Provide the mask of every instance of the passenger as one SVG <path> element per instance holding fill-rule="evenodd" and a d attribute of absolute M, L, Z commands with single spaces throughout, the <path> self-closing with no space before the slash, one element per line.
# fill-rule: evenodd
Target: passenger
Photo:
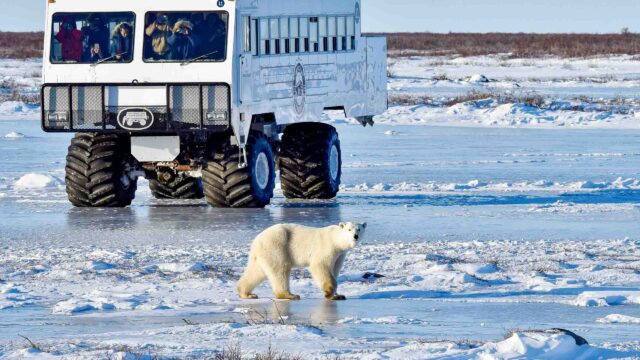
<path fill-rule="evenodd" d="M 111 42 L 111 56 L 113 56 L 115 61 L 126 62 L 132 60 L 132 43 L 131 26 L 124 22 L 117 25 L 114 30 L 112 35 Z"/>
<path fill-rule="evenodd" d="M 218 14 L 209 14 L 203 25 L 204 29 L 202 32 L 206 34 L 203 45 L 203 54 L 208 54 L 216 52 L 208 58 L 220 59 L 224 58 L 225 54 L 226 40 L 226 26 L 224 22 Z"/>
<path fill-rule="evenodd" d="M 87 48 L 85 51 L 85 57 L 89 57 L 92 56 L 91 52 L 97 43 L 102 51 L 109 48 L 109 30 L 106 24 L 106 22 L 103 16 L 99 14 L 92 14 L 87 19 L 88 25 L 83 28 L 82 31 L 86 40 Z"/>
<path fill-rule="evenodd" d="M 179 20 L 175 25 L 173 29 L 173 34 L 168 39 L 168 43 L 171 47 L 171 60 L 189 60 L 201 55 L 198 48 L 199 44 L 197 37 L 193 32 L 193 24 L 187 20 Z"/>
<path fill-rule="evenodd" d="M 145 35 L 150 39 L 145 39 L 145 44 L 150 45 L 146 52 L 146 56 L 155 60 L 165 60 L 168 58 L 170 51 L 170 47 L 168 43 L 168 39 L 171 34 L 171 28 L 169 23 L 169 19 L 166 15 L 158 14 L 156 20 L 145 29 Z"/>
<path fill-rule="evenodd" d="M 61 43 L 62 53 L 62 61 L 73 61 L 77 62 L 81 61 L 83 53 L 83 33 L 77 29 L 77 26 L 74 18 L 70 16 L 65 16 L 60 25 L 60 30 L 54 37 Z"/>
<path fill-rule="evenodd" d="M 90 48 L 88 53 L 84 55 L 83 62 L 91 63 L 95 63 L 104 59 L 104 57 L 102 53 L 102 49 L 100 45 L 100 43 L 95 43 Z"/>

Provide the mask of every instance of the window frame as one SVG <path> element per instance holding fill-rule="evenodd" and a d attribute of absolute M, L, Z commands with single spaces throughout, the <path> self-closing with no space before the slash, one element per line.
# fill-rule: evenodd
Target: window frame
<path fill-rule="evenodd" d="M 193 63 L 196 64 L 201 63 L 210 64 L 223 63 L 227 61 L 229 49 L 229 23 L 230 21 L 229 12 L 225 10 L 196 10 L 174 11 L 164 11 L 159 10 L 155 11 L 146 11 L 144 15 L 144 23 L 143 28 L 146 29 L 146 22 L 148 14 L 155 14 L 159 13 L 168 14 L 184 13 L 221 14 L 225 14 L 227 19 L 226 23 L 226 29 L 225 46 L 224 57 L 220 60 L 199 60 Z M 143 37 L 142 62 L 149 64 L 180 64 L 185 62 L 185 60 L 165 60 L 161 61 L 153 60 L 148 60 L 145 56 L 146 35 L 143 31 Z"/>
<path fill-rule="evenodd" d="M 135 45 L 136 39 L 137 14 L 132 11 L 108 11 L 106 12 L 56 12 L 51 15 L 51 34 L 49 44 L 49 63 L 52 65 L 93 65 L 97 63 L 93 62 L 72 62 L 58 61 L 54 62 L 53 57 L 53 50 L 54 40 L 56 42 L 54 29 L 56 22 L 52 20 L 57 16 L 73 15 L 84 15 L 88 16 L 94 14 L 100 14 L 104 15 L 113 14 L 133 14 L 133 25 L 132 23 L 133 34 L 131 47 L 132 51 L 131 59 L 128 61 L 109 61 L 101 63 L 101 65 L 114 64 L 121 64 L 119 65 L 131 64 L 135 59 L 136 49 Z M 109 35 L 109 43 L 111 40 L 111 32 Z"/>

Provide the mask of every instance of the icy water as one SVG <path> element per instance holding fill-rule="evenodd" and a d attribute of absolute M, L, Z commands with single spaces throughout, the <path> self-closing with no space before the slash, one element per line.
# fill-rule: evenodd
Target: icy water
<path fill-rule="evenodd" d="M 144 181 L 139 182 L 139 193 L 132 207 L 118 210 L 73 209 L 66 201 L 61 182 L 44 189 L 20 190 L 13 183 L 27 173 L 47 174 L 63 180 L 64 159 L 70 135 L 42 134 L 38 122 L 0 122 L 0 136 L 15 131 L 26 136 L 15 140 L 0 138 L 0 251 L 9 253 L 17 249 L 85 248 L 94 244 L 101 249 L 114 250 L 137 245 L 206 247 L 211 244 L 227 244 L 231 247 L 246 246 L 257 233 L 274 223 L 291 222 L 318 226 L 345 221 L 369 221 L 367 243 L 383 244 L 391 242 L 502 240 L 616 240 L 640 236 L 640 190 L 610 186 L 616 179 L 640 179 L 640 130 L 550 130 L 426 127 L 373 127 L 339 126 L 343 150 L 345 191 L 336 200 L 320 202 L 290 202 L 277 194 L 272 205 L 262 210 L 211 209 L 202 202 L 163 202 L 152 199 Z M 640 325 L 613 325 L 594 322 L 612 312 L 607 308 L 584 308 L 554 303 L 519 301 L 442 301 L 435 299 L 353 300 L 335 305 L 313 299 L 291 304 L 278 303 L 277 311 L 293 320 L 325 323 L 324 329 L 330 336 L 375 339 L 401 339 L 405 338 L 495 340 L 512 328 L 540 328 L 565 327 L 579 332 L 593 342 L 637 340 Z M 17 334 L 26 333 L 45 339 L 56 336 L 73 338 L 75 334 L 101 334 L 134 328 L 145 329 L 182 324 L 184 318 L 197 323 L 235 319 L 240 315 L 209 308 L 168 311 L 155 316 L 120 313 L 72 316 L 51 314 L 50 303 L 45 306 L 25 306 L 0 310 L 0 342 L 16 341 Z M 393 316 L 402 318 L 405 323 L 374 324 L 344 322 L 345 318 L 379 318 Z M 402 184 L 432 184 L 431 191 L 391 191 Z M 616 313 L 640 317 L 640 308 L 634 305 L 615 308 Z M 558 190 L 548 190 L 542 185 L 521 190 L 516 184 L 538 184 L 554 183 Z M 483 189 L 447 185 L 488 183 Z M 557 203 L 570 203 L 572 207 L 551 211 Z M 270 305 L 259 305 L 274 313 Z"/>
<path fill-rule="evenodd" d="M 389 300 L 381 302 L 355 299 L 340 303 L 317 300 L 305 300 L 298 302 L 277 301 L 269 305 L 256 305 L 254 310 L 268 316 L 271 321 L 278 322 L 282 316 L 289 323 L 310 324 L 321 327 L 328 335 L 343 338 L 359 338 L 373 340 L 405 340 L 409 339 L 489 341 L 499 339 L 510 330 L 526 328 L 535 329 L 564 328 L 577 332 L 596 344 L 614 339 L 620 342 L 637 340 L 640 325 L 599 324 L 596 320 L 609 314 L 612 310 L 605 308 L 581 308 L 562 304 L 466 302 L 427 300 L 412 301 L 400 300 Z M 86 334 L 89 327 L 92 334 L 105 334 L 134 328 L 140 331 L 161 327 L 180 326 L 187 322 L 197 324 L 231 321 L 244 322 L 247 318 L 240 314 L 228 312 L 214 312 L 205 308 L 176 312 L 169 311 L 163 315 L 112 314 L 108 315 L 52 315 L 40 309 L 31 307 L 5 313 L 0 324 L 0 342 L 15 340 L 17 333 L 25 333 L 37 339 L 47 338 L 53 334 L 62 334 L 68 338 Z M 616 313 L 632 316 L 639 316 L 637 307 L 616 308 Z"/>
<path fill-rule="evenodd" d="M 575 192 L 571 186 L 589 181 L 598 184 L 614 181 L 618 178 L 640 179 L 640 130 L 551 130 L 424 127 L 373 127 L 339 126 L 343 149 L 344 167 L 343 183 L 350 186 L 364 184 L 390 186 L 405 183 L 465 184 L 472 180 L 505 186 L 505 191 L 485 191 L 395 192 L 375 191 L 363 193 L 345 191 L 336 201 L 318 202 L 291 202 L 278 195 L 271 206 L 263 210 L 222 210 L 209 208 L 202 202 L 162 202 L 151 198 L 145 181 L 140 181 L 138 194 L 132 208 L 116 210 L 73 209 L 66 201 L 64 192 L 61 188 L 30 191 L 12 189 L 13 182 L 27 173 L 51 174 L 58 179 L 64 179 L 63 167 L 69 135 L 41 133 L 37 122 L 0 122 L 0 135 L 15 131 L 27 136 L 18 140 L 0 139 L 0 194 L 0 211 L 4 216 L 0 238 L 19 246 L 30 246 L 39 241 L 68 243 L 70 233 L 80 243 L 95 241 L 95 231 L 105 231 L 100 245 L 117 247 L 132 242 L 175 243 L 178 234 L 187 238 L 216 241 L 222 233 L 226 242 L 248 242 L 257 232 L 274 223 L 293 222 L 320 225 L 348 220 L 361 220 L 376 224 L 370 229 L 369 238 L 375 242 L 394 241 L 516 239 L 617 239 L 637 236 L 640 231 L 637 221 L 639 212 L 627 209 L 640 201 L 640 191 L 624 189 L 604 189 L 594 192 Z M 606 210 L 597 213 L 574 211 L 560 213 L 527 211 L 559 201 L 586 206 L 606 206 Z M 544 187 L 526 191 L 509 190 L 512 183 L 554 182 L 565 185 L 565 191 L 543 191 Z M 129 236 L 113 238 L 107 235 L 110 229 Z M 393 130 L 394 136 L 384 135 Z"/>

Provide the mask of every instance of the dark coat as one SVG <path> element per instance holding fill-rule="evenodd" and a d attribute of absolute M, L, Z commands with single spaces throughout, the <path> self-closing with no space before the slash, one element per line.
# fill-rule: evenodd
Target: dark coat
<path fill-rule="evenodd" d="M 199 46 L 199 42 L 196 35 L 192 33 L 188 36 L 183 35 L 178 33 L 174 33 L 169 37 L 167 41 L 171 48 L 170 60 L 189 60 L 201 55 L 201 53 L 198 47 Z"/>
<path fill-rule="evenodd" d="M 133 35 L 131 31 L 127 37 L 123 37 L 120 32 L 121 24 L 116 27 L 112 34 L 110 50 L 111 56 L 116 56 L 115 61 L 122 61 L 127 62 L 131 60 L 133 55 L 133 43 L 132 45 Z"/>
<path fill-rule="evenodd" d="M 81 61 L 83 53 L 83 45 L 82 41 L 83 37 L 83 33 L 75 28 L 68 30 L 63 27 L 55 36 L 57 40 L 61 43 L 62 53 L 62 61 Z"/>

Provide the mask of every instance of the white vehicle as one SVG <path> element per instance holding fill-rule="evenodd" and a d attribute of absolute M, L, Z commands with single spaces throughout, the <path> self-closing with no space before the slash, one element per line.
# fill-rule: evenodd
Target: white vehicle
<path fill-rule="evenodd" d="M 292 199 L 327 199 L 335 197 L 339 190 L 342 163 L 339 138 L 335 128 L 320 121 L 324 110 L 338 110 L 366 125 L 373 124 L 372 117 L 387 109 L 386 38 L 361 35 L 361 0 L 112 0 L 99 2 L 79 0 L 48 0 L 42 95 L 42 127 L 46 132 L 76 132 L 68 152 L 66 170 L 67 193 L 72 204 L 82 207 L 127 207 L 134 198 L 139 175 L 148 178 L 153 195 L 159 198 L 182 199 L 206 197 L 209 204 L 218 207 L 263 207 L 270 203 L 275 185 L 276 163 L 279 167 L 283 193 Z"/>

